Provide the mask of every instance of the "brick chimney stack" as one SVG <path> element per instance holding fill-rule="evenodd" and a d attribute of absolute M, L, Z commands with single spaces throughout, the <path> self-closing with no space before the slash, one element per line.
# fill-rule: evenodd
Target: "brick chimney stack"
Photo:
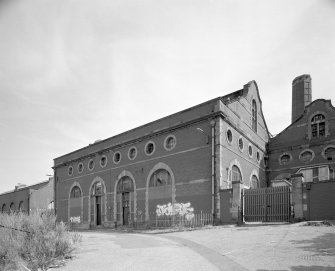
<path fill-rule="evenodd" d="M 307 74 L 305 74 L 295 78 L 292 82 L 292 123 L 296 120 L 303 114 L 305 107 L 311 103 L 312 101 L 312 89 L 311 85 L 312 81 L 311 76 Z"/>

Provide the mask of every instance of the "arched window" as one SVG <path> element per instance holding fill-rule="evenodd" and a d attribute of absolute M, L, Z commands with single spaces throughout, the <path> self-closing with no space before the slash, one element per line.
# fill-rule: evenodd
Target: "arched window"
<path fill-rule="evenodd" d="M 13 201 L 10 205 L 10 211 L 15 211 L 15 205 Z"/>
<path fill-rule="evenodd" d="M 162 186 L 171 185 L 172 181 L 171 180 L 171 176 L 169 172 L 167 170 L 163 169 L 159 169 L 153 173 L 150 179 L 149 187 L 153 187 Z"/>
<path fill-rule="evenodd" d="M 127 176 L 123 176 L 119 181 L 117 187 L 117 193 L 132 192 L 134 192 L 134 187 L 133 182 L 131 178 Z"/>
<path fill-rule="evenodd" d="M 251 181 L 250 184 L 250 188 L 254 189 L 255 188 L 259 188 L 259 181 L 256 175 L 252 175 Z"/>
<path fill-rule="evenodd" d="M 252 100 L 252 128 L 256 133 L 257 131 L 257 105 L 255 100 Z"/>
<path fill-rule="evenodd" d="M 312 138 L 320 137 L 324 137 L 325 135 L 325 128 L 326 130 L 325 121 L 325 116 L 322 114 L 316 114 L 311 120 L 311 134 Z"/>
<path fill-rule="evenodd" d="M 71 191 L 70 196 L 72 198 L 77 198 L 81 197 L 81 190 L 78 186 L 74 186 Z"/>
<path fill-rule="evenodd" d="M 18 210 L 21 212 L 24 211 L 24 202 L 22 201 L 20 201 Z"/>
<path fill-rule="evenodd" d="M 290 154 L 286 153 L 282 154 L 279 158 L 279 161 L 280 165 L 285 165 L 289 164 L 292 158 Z"/>
<path fill-rule="evenodd" d="M 98 195 L 102 195 L 103 191 L 102 190 L 102 183 L 100 181 L 96 182 L 93 186 L 92 191 L 93 195 L 98 196 Z"/>
<path fill-rule="evenodd" d="M 4 214 L 7 210 L 6 209 L 6 204 L 3 204 L 2 207 L 2 211 Z"/>
<path fill-rule="evenodd" d="M 233 165 L 230 174 L 230 181 L 228 185 L 228 188 L 231 188 L 233 182 L 237 182 L 238 181 L 242 183 L 242 177 L 240 169 L 235 165 Z"/>

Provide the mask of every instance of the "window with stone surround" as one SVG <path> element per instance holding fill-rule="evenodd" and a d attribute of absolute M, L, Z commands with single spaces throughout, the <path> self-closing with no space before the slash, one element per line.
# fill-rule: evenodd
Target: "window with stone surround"
<path fill-rule="evenodd" d="M 311 132 L 312 138 L 319 137 L 324 137 L 325 135 L 325 116 L 322 114 L 318 114 L 314 116 L 311 121 Z"/>

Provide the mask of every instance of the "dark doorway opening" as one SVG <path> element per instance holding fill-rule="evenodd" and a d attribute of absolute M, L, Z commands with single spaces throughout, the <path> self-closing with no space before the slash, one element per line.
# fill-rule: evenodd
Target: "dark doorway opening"
<path fill-rule="evenodd" d="M 101 196 L 96 196 L 96 225 L 101 225 Z"/>
<path fill-rule="evenodd" d="M 128 225 L 129 223 L 129 217 L 130 213 L 129 204 L 130 194 L 129 192 L 126 192 L 122 193 L 122 199 L 123 215 L 123 225 Z"/>

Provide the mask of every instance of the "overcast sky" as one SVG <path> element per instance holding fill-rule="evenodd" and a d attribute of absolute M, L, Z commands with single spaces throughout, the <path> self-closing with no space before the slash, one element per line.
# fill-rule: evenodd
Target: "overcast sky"
<path fill-rule="evenodd" d="M 33 184 L 47 179 L 46 174 L 52 174 L 53 159 L 87 145 L 98 139 L 104 139 L 135 127 L 242 88 L 249 81 L 256 80 L 263 103 L 263 110 L 270 132 L 275 135 L 291 123 L 291 83 L 295 77 L 306 73 L 312 76 L 313 100 L 320 98 L 335 100 L 335 0 L 303 0 L 299 1 L 283 0 L 274 1 L 268 0 L 113 0 L 0 0 L 0 193 L 13 189 L 16 183 Z"/>

